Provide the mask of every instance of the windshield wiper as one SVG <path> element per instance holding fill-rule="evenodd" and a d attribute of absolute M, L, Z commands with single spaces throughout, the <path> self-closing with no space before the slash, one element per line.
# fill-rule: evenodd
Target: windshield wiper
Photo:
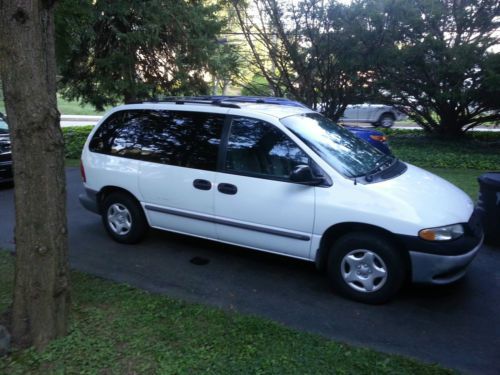
<path fill-rule="evenodd" d="M 373 179 L 373 175 L 386 169 L 393 165 L 397 160 L 398 159 L 390 155 L 383 155 L 376 161 L 375 166 L 375 167 L 365 174 L 365 177 L 366 181 L 371 182 Z M 388 158 L 390 159 L 390 163 L 384 162 L 383 161 Z"/>

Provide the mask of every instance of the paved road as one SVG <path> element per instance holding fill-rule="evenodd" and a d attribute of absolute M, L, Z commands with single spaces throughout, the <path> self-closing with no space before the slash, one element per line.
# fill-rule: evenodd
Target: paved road
<path fill-rule="evenodd" d="M 318 273 L 311 264 L 206 241 L 157 231 L 153 231 L 143 243 L 132 246 L 120 245 L 107 238 L 98 216 L 87 212 L 78 205 L 77 196 L 82 190 L 78 169 L 68 169 L 68 213 L 70 233 L 70 260 L 74 268 L 100 276 L 178 298 L 265 317 L 294 328 L 320 334 L 336 340 L 369 347 L 386 352 L 402 354 L 475 374 L 500 374 L 500 249 L 484 247 L 471 266 L 467 277 L 457 285 L 438 288 L 408 287 L 395 302 L 382 306 L 368 306 L 342 299 L 331 292 L 327 285 L 325 276 Z M 12 249 L 13 213 L 13 189 L 1 189 L 0 194 L 0 248 Z M 207 265 L 195 265 L 189 261 L 196 256 L 209 260 Z"/>

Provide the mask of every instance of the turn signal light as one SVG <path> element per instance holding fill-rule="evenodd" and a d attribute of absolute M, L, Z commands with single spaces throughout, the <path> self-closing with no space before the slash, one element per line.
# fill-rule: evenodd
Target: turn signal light
<path fill-rule="evenodd" d="M 423 239 L 431 241 L 434 241 L 436 238 L 436 234 L 433 230 L 429 229 L 426 229 L 419 232 L 419 236 Z"/>
<path fill-rule="evenodd" d="M 446 226 L 433 228 L 427 228 L 422 230 L 418 232 L 419 237 L 425 240 L 434 241 L 446 241 L 455 239 L 461 237 L 464 233 L 464 227 L 460 224 L 455 224 Z"/>
<path fill-rule="evenodd" d="M 370 138 L 376 141 L 385 142 L 387 141 L 387 137 L 384 135 L 370 135 Z"/>

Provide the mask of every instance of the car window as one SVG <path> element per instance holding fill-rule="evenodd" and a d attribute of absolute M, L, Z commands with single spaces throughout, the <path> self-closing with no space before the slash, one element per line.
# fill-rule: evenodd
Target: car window
<path fill-rule="evenodd" d="M 280 130 L 271 124 L 260 120 L 241 117 L 233 118 L 228 139 L 225 166 L 225 170 L 241 174 L 256 175 L 260 177 L 272 177 L 280 179 L 288 179 L 293 169 L 298 165 L 309 165 L 311 162 L 307 155 L 289 138 Z"/>
<path fill-rule="evenodd" d="M 164 164 L 215 171 L 218 157 L 218 149 L 225 117 L 219 114 L 175 111 L 133 110 L 131 111 L 123 111 L 111 116 L 96 132 L 90 144 L 91 151 Z"/>

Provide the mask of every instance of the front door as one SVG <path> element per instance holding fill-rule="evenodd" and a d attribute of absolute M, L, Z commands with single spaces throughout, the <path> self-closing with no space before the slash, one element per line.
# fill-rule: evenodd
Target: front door
<path fill-rule="evenodd" d="M 243 117 L 234 117 L 228 135 L 226 151 L 221 171 L 217 173 L 215 197 L 215 214 L 217 234 L 220 240 L 276 253 L 282 253 L 301 258 L 309 258 L 312 231 L 314 222 L 315 188 L 290 182 L 289 176 L 293 168 L 299 165 L 311 165 L 312 161 L 308 157 L 291 139 L 275 126 L 260 120 Z"/>

